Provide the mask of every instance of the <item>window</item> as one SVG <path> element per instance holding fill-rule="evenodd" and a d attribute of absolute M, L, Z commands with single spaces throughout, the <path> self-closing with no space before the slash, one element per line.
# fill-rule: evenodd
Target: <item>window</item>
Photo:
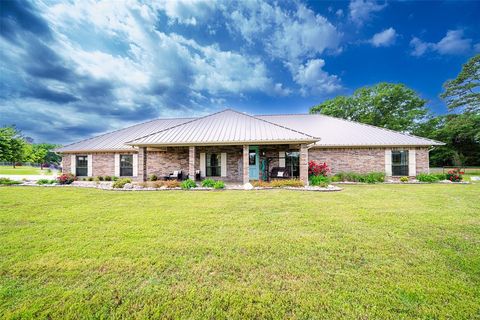
<path fill-rule="evenodd" d="M 257 156 L 255 155 L 257 155 L 256 150 L 249 150 L 249 165 L 255 166 L 256 164 L 256 160 Z"/>
<path fill-rule="evenodd" d="M 133 176 L 133 155 L 120 155 L 120 176 Z"/>
<path fill-rule="evenodd" d="M 395 151 L 392 151 L 392 175 L 395 176 L 408 176 L 409 172 L 409 157 L 408 150 L 399 150 Z"/>
<path fill-rule="evenodd" d="M 299 152 L 286 152 L 285 155 L 285 163 L 286 167 L 290 170 L 292 177 L 299 177 Z"/>
<path fill-rule="evenodd" d="M 221 154 L 217 154 L 213 153 L 211 154 L 207 154 L 206 157 L 206 176 L 220 176 L 221 174 Z"/>
<path fill-rule="evenodd" d="M 76 176 L 88 176 L 88 157 L 86 156 L 76 156 Z"/>

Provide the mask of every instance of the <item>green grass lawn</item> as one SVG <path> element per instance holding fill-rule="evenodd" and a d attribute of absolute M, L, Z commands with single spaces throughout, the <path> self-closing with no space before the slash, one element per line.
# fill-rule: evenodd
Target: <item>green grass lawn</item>
<path fill-rule="evenodd" d="M 462 185 L 383 185 L 347 186 L 343 192 L 323 193 L 273 190 L 267 191 L 184 192 L 180 191 L 152 192 L 119 192 L 72 188 L 0 187 L 0 315 L 6 318 L 90 319 L 95 318 L 208 318 L 213 319 L 282 318 L 429 319 L 471 319 L 480 317 L 480 184 Z"/>
<path fill-rule="evenodd" d="M 46 175 L 50 175 L 52 174 L 51 170 L 46 169 L 40 170 L 40 168 L 28 166 L 16 166 L 18 167 L 14 168 L 11 166 L 0 166 L 0 174 L 11 175 L 38 175 L 42 174 Z"/>

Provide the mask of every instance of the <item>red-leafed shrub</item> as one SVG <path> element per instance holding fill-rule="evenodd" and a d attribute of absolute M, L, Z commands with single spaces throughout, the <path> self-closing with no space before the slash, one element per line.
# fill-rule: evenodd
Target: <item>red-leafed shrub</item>
<path fill-rule="evenodd" d="M 455 169 L 448 171 L 448 172 L 446 176 L 447 179 L 453 182 L 458 182 L 462 181 L 463 178 L 462 173 L 464 173 L 456 169 Z"/>
<path fill-rule="evenodd" d="M 71 173 L 65 173 L 67 174 L 63 174 L 57 177 L 57 180 L 59 184 L 69 184 L 73 183 L 76 179 L 76 177 Z"/>
<path fill-rule="evenodd" d="M 308 172 L 309 176 L 328 176 L 331 170 L 330 169 L 326 163 L 320 164 L 319 164 L 312 160 L 313 161 L 309 161 L 308 166 Z"/>

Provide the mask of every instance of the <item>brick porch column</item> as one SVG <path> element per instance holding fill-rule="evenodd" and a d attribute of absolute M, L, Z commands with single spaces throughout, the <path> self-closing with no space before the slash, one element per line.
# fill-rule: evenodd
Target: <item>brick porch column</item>
<path fill-rule="evenodd" d="M 189 146 L 189 178 L 193 180 L 195 180 L 195 146 Z"/>
<path fill-rule="evenodd" d="M 146 147 L 141 147 L 139 148 L 138 159 L 138 180 L 141 181 L 147 181 L 147 156 L 148 156 Z"/>
<path fill-rule="evenodd" d="M 307 185 L 308 185 L 309 180 L 308 179 L 308 152 L 307 145 L 305 144 L 301 144 L 300 147 L 300 156 L 299 160 L 300 172 L 300 180 L 304 182 L 306 186 Z"/>
<path fill-rule="evenodd" d="M 243 182 L 244 184 L 249 183 L 249 145 L 244 145 L 243 148 Z"/>

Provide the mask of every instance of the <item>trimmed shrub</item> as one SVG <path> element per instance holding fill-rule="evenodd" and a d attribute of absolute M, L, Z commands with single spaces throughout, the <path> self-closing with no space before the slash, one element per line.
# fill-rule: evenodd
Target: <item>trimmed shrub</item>
<path fill-rule="evenodd" d="M 409 181 L 409 178 L 406 176 L 402 176 L 400 179 L 401 182 L 404 183 Z"/>
<path fill-rule="evenodd" d="M 110 176 L 105 176 L 104 179 L 106 181 L 111 181 L 112 179 L 112 177 Z"/>
<path fill-rule="evenodd" d="M 11 185 L 20 184 L 23 182 L 19 181 L 12 180 L 9 178 L 0 178 L 0 185 Z"/>
<path fill-rule="evenodd" d="M 270 182 L 265 181 L 261 180 L 255 180 L 257 181 L 252 181 L 251 183 L 253 187 L 272 187 Z"/>
<path fill-rule="evenodd" d="M 209 178 L 204 180 L 203 180 L 201 184 L 203 188 L 204 187 L 209 188 L 213 188 L 216 182 L 215 180 Z"/>
<path fill-rule="evenodd" d="M 114 188 L 123 188 L 127 183 L 131 183 L 133 181 L 129 178 L 121 178 L 114 182 L 112 186 Z"/>
<path fill-rule="evenodd" d="M 215 188 L 213 189 L 224 189 L 225 187 L 225 183 L 223 181 L 219 180 L 220 181 L 216 181 L 213 187 Z"/>
<path fill-rule="evenodd" d="M 181 184 L 181 188 L 183 189 L 187 189 L 196 188 L 197 186 L 195 181 L 191 179 L 188 179 L 184 181 Z"/>
<path fill-rule="evenodd" d="M 38 185 L 53 184 L 57 181 L 55 180 L 43 179 L 39 179 L 37 182 Z"/>
<path fill-rule="evenodd" d="M 112 181 L 118 181 L 119 177 L 113 176 L 112 177 Z"/>
<path fill-rule="evenodd" d="M 364 180 L 363 182 L 370 183 L 384 182 L 385 178 L 385 174 L 381 172 L 372 172 L 365 175 Z"/>
<path fill-rule="evenodd" d="M 157 181 L 158 179 L 158 178 L 155 174 L 151 174 L 148 179 L 150 181 Z"/>
<path fill-rule="evenodd" d="M 104 177 L 102 176 L 98 176 L 97 179 L 98 177 L 98 181 L 104 181 Z"/>
<path fill-rule="evenodd" d="M 340 182 L 338 181 L 347 182 L 354 182 L 371 183 L 384 182 L 385 178 L 385 174 L 381 172 L 373 172 L 365 174 L 361 174 L 352 172 L 340 172 L 335 175 L 335 182 Z"/>
<path fill-rule="evenodd" d="M 75 175 L 74 175 L 71 173 L 67 173 L 63 174 L 58 177 L 57 178 L 57 182 L 62 185 L 69 184 L 73 183 L 76 179 Z"/>
<path fill-rule="evenodd" d="M 417 180 L 423 182 L 431 183 L 439 181 L 441 179 L 435 174 L 429 174 L 421 173 L 416 176 L 416 178 Z M 442 173 L 442 175 L 444 179 L 444 175 Z M 444 180 L 443 178 L 442 180 Z"/>
<path fill-rule="evenodd" d="M 310 179 L 310 185 L 314 186 L 327 187 L 330 181 L 331 180 L 327 177 L 319 175 L 320 176 L 311 176 Z"/>

